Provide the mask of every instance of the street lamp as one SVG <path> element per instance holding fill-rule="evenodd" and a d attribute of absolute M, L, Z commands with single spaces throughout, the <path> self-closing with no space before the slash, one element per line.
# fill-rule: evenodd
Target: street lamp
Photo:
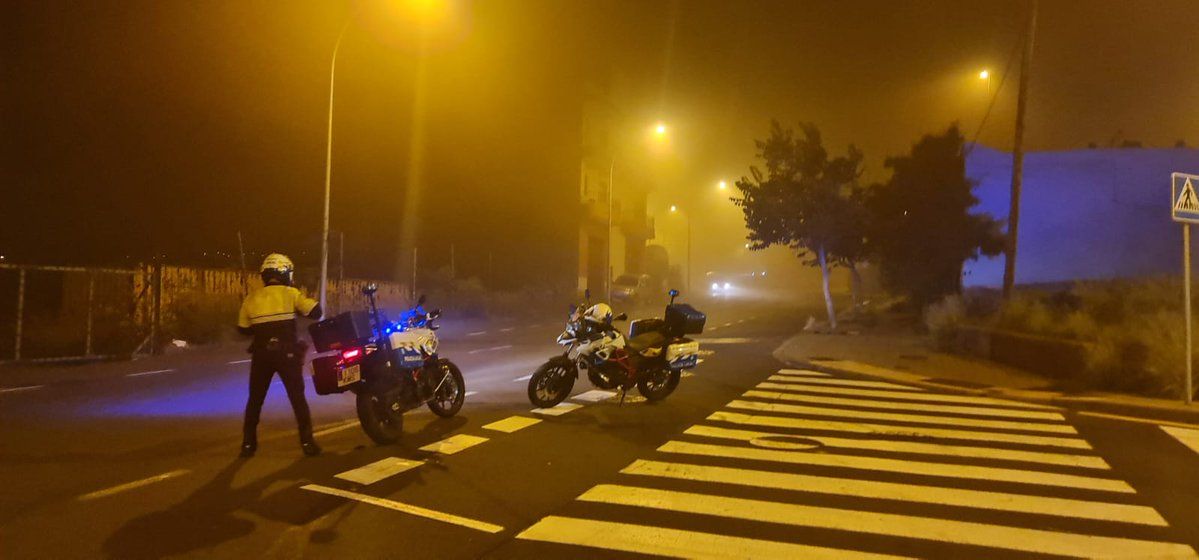
<path fill-rule="evenodd" d="M 611 256 L 613 229 L 613 200 L 615 157 L 614 154 L 610 162 L 608 187 L 607 192 L 607 203 L 608 207 L 607 218 L 608 219 L 606 237 L 605 266 L 605 290 L 607 301 L 611 302 L 613 272 L 611 262 Z M 659 140 L 665 140 L 667 129 L 665 123 L 659 122 L 654 127 L 654 132 Z"/>
<path fill-rule="evenodd" d="M 726 180 L 720 180 L 718 184 L 718 189 L 721 190 L 727 190 L 728 185 Z"/>
<path fill-rule="evenodd" d="M 337 57 L 341 44 L 349 25 L 348 19 L 340 31 L 333 50 L 330 66 L 326 161 L 322 235 L 321 240 L 321 257 L 319 303 L 323 314 L 328 312 L 327 303 L 327 291 L 329 244 L 330 214 L 331 184 L 331 168 L 335 74 Z"/>
<path fill-rule="evenodd" d="M 985 70 L 980 71 L 979 76 L 980 79 L 985 80 L 989 79 L 990 75 L 988 70 L 984 69 Z"/>
<path fill-rule="evenodd" d="M 690 286 L 692 267 L 692 253 L 691 249 L 692 243 L 692 230 L 690 216 L 685 212 L 680 212 L 677 205 L 670 205 L 669 211 L 675 214 L 679 214 L 685 219 L 687 231 L 686 244 L 686 258 L 687 264 L 686 268 L 685 289 L 690 294 Z"/>

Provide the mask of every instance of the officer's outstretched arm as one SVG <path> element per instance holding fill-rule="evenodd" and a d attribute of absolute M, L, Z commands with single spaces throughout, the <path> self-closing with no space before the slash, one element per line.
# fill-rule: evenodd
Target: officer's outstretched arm
<path fill-rule="evenodd" d="M 305 315 L 306 318 L 316 320 L 321 318 L 323 314 L 323 311 L 318 302 L 318 304 L 313 307 L 312 310 Z"/>

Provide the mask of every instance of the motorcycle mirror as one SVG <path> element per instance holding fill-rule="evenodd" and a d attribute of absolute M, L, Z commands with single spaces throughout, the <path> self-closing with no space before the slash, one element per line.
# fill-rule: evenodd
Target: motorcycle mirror
<path fill-rule="evenodd" d="M 628 319 L 627 313 L 622 312 L 614 317 L 613 320 L 618 321 L 624 321 Z"/>
<path fill-rule="evenodd" d="M 366 286 L 362 288 L 361 293 L 364 295 L 371 295 L 377 291 L 377 284 L 371 283 Z"/>
<path fill-rule="evenodd" d="M 423 305 L 426 301 L 427 299 L 425 294 L 421 294 L 418 299 L 417 301 L 417 305 Z"/>
<path fill-rule="evenodd" d="M 679 291 L 676 289 L 673 289 L 669 290 L 668 295 L 672 297 L 676 297 L 679 295 Z"/>
<path fill-rule="evenodd" d="M 435 319 L 441 316 L 441 310 L 439 309 L 434 309 L 433 311 L 429 313 L 429 318 L 431 319 Z"/>

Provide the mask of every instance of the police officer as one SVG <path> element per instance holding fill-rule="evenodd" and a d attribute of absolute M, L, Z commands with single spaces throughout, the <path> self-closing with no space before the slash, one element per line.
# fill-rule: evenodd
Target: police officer
<path fill-rule="evenodd" d="M 256 430 L 262 406 L 274 374 L 278 373 L 286 390 L 298 424 L 301 447 L 305 455 L 314 456 L 322 451 L 313 438 L 311 417 L 305 397 L 302 370 L 306 345 L 297 340 L 296 316 L 318 319 L 322 313 L 318 302 L 308 297 L 292 286 L 294 265 L 286 255 L 270 253 L 259 268 L 264 286 L 247 295 L 240 309 L 237 328 L 242 334 L 254 337 L 249 350 L 251 354 L 249 393 L 245 414 L 240 457 L 252 457 L 257 449 Z"/>

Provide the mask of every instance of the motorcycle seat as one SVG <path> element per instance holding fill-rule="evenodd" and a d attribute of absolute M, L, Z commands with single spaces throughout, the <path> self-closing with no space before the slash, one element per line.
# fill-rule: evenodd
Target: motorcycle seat
<path fill-rule="evenodd" d="M 663 346 L 667 340 L 665 336 L 661 333 L 656 331 L 650 331 L 627 339 L 626 347 L 633 352 L 638 353 L 651 348 Z"/>

